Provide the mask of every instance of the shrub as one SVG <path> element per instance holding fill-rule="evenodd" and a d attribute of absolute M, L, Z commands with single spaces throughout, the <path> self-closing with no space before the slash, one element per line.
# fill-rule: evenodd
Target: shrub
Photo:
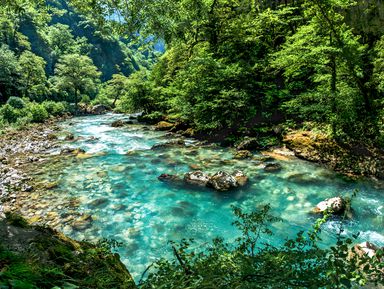
<path fill-rule="evenodd" d="M 19 116 L 19 111 L 13 107 L 9 104 L 5 104 L 2 108 L 1 107 L 0 114 L 3 120 L 9 123 L 13 123 L 16 122 L 16 121 Z"/>
<path fill-rule="evenodd" d="M 87 95 L 83 95 L 81 99 L 80 103 L 89 104 L 91 101 L 90 97 Z"/>
<path fill-rule="evenodd" d="M 56 116 L 60 116 L 67 112 L 68 112 L 68 110 L 65 102 L 57 102 L 46 100 L 48 101 L 44 101 L 42 104 L 50 116 L 51 115 Z"/>
<path fill-rule="evenodd" d="M 47 119 L 48 119 L 49 115 L 43 104 L 31 103 L 31 104 L 28 108 L 32 115 L 32 122 L 34 122 L 38 123 L 43 122 Z"/>
<path fill-rule="evenodd" d="M 25 103 L 21 98 L 12 96 L 8 99 L 7 104 L 8 104 L 14 108 L 19 109 L 23 109 L 26 105 Z"/>
<path fill-rule="evenodd" d="M 96 98 L 93 100 L 92 100 L 91 104 L 94 105 L 100 105 L 111 106 L 112 102 L 106 95 L 102 94 L 98 94 Z"/>

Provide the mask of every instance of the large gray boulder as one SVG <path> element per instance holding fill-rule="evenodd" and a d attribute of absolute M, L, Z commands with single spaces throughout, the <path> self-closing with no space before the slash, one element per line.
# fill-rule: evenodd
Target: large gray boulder
<path fill-rule="evenodd" d="M 220 171 L 211 176 L 207 184 L 208 187 L 211 187 L 218 191 L 227 191 L 233 188 L 239 187 L 235 177 L 232 175 L 224 171 Z"/>
<path fill-rule="evenodd" d="M 204 173 L 201 171 L 193 171 L 195 172 L 190 172 L 185 174 L 184 177 L 184 181 L 189 184 L 193 185 L 202 186 L 206 186 L 210 179 L 210 177 L 208 174 Z"/>
<path fill-rule="evenodd" d="M 340 215 L 344 213 L 347 208 L 347 204 L 343 197 L 334 197 L 325 200 L 317 204 L 315 208 L 313 210 L 314 213 L 322 213 L 329 212 L 336 215 Z"/>

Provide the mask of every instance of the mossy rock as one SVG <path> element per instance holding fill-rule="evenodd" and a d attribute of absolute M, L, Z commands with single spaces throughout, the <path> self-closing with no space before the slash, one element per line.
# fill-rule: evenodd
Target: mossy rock
<path fill-rule="evenodd" d="M 5 288 L 113 288 L 130 289 L 137 288 L 129 272 L 121 262 L 118 254 L 112 253 L 104 241 L 97 245 L 86 242 L 77 242 L 52 229 L 43 227 L 29 226 L 26 221 L 14 214 L 8 214 L 5 220 L 0 221 L 0 255 L 1 265 L 0 284 Z"/>

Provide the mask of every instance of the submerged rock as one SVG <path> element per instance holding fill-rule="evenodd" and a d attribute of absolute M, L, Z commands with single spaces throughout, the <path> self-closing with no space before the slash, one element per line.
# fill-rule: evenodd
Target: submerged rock
<path fill-rule="evenodd" d="M 282 166 L 280 164 L 276 163 L 269 163 L 265 165 L 264 170 L 266 172 L 278 172 L 282 170 Z"/>
<path fill-rule="evenodd" d="M 341 197 L 333 197 L 335 198 L 330 198 L 323 201 L 317 204 L 315 208 L 313 210 L 314 213 L 324 213 L 328 211 L 332 213 L 333 214 L 340 215 L 344 213 L 346 211 L 347 207 L 347 203 L 345 199 Z"/>
<path fill-rule="evenodd" d="M 190 172 L 185 174 L 184 177 L 184 181 L 189 184 L 194 185 L 202 186 L 206 186 L 207 184 L 210 180 L 210 178 L 208 174 L 204 173 L 201 171 L 193 171 L 195 172 Z"/>
<path fill-rule="evenodd" d="M 252 157 L 252 153 L 250 151 L 246 150 L 241 150 L 237 151 L 234 155 L 234 158 L 237 159 L 243 159 L 250 158 Z"/>
<path fill-rule="evenodd" d="M 113 122 L 112 122 L 111 126 L 116 128 L 117 127 L 123 127 L 125 124 L 123 120 L 117 120 Z"/>
<path fill-rule="evenodd" d="M 85 214 L 73 222 L 72 227 L 76 230 L 84 230 L 88 228 L 92 225 L 93 219 L 91 215 Z"/>
<path fill-rule="evenodd" d="M 180 177 L 176 176 L 177 175 L 166 174 L 162 174 L 158 177 L 158 181 L 159 180 L 163 182 L 177 182 L 181 181 Z"/>
<path fill-rule="evenodd" d="M 156 144 L 153 146 L 152 146 L 151 150 L 155 150 L 160 149 L 172 147 L 181 147 L 185 146 L 185 144 L 184 140 L 179 139 L 177 140 L 171 141 L 164 143 L 160 144 Z"/>

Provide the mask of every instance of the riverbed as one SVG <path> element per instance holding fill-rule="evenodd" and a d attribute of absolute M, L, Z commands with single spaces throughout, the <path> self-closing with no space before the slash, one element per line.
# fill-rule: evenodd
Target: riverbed
<path fill-rule="evenodd" d="M 86 152 L 72 157 L 58 158 L 58 151 L 52 151 L 52 160 L 32 173 L 35 179 L 56 184 L 47 196 L 39 196 L 39 202 L 49 202 L 51 207 L 44 209 L 52 211 L 53 205 L 56 213 L 63 219 L 76 212 L 89 217 L 86 223 L 74 226 L 58 222 L 55 227 L 74 239 L 96 241 L 102 238 L 115 239 L 123 244 L 117 249 L 130 272 L 137 280 L 149 264 L 157 259 L 172 254 L 167 240 L 179 241 L 183 238 L 193 238 L 198 246 L 202 246 L 218 235 L 233 243 L 240 233 L 231 225 L 234 220 L 231 207 L 236 206 L 248 211 L 259 208 L 268 203 L 272 206 L 272 213 L 284 220 L 271 226 L 275 235 L 263 238 L 263 242 L 279 245 L 288 237 L 294 237 L 300 230 L 309 230 L 317 217 L 310 213 L 319 201 L 335 196 L 351 196 L 355 190 L 357 195 L 352 201 L 353 219 L 343 221 L 344 235 L 360 234 L 356 242 L 368 241 L 384 247 L 384 184 L 367 180 L 353 180 L 335 173 L 321 166 L 298 159 L 289 155 L 272 158 L 256 152 L 252 159 L 238 160 L 233 158 L 233 150 L 213 145 L 200 144 L 197 140 L 183 138 L 186 146 L 173 146 L 151 149 L 155 145 L 181 139 L 177 135 L 156 131 L 151 127 L 135 123 L 116 128 L 110 126 L 113 121 L 119 119 L 128 119 L 128 116 L 109 114 L 100 116 L 90 116 L 74 118 L 60 124 L 62 130 L 74 134 L 75 140 L 63 141 L 65 147 L 80 148 Z M 242 171 L 250 178 L 247 186 L 228 192 L 217 192 L 207 188 L 197 188 L 160 182 L 157 177 L 164 173 L 182 176 L 187 172 L 198 169 L 211 174 L 220 170 L 231 172 L 236 169 Z M 327 222 L 322 231 L 323 246 L 332 243 L 341 221 L 336 219 Z M 267 163 L 279 163 L 283 169 L 273 172 L 263 170 Z M 72 207 L 61 205 L 71 200 Z"/>

